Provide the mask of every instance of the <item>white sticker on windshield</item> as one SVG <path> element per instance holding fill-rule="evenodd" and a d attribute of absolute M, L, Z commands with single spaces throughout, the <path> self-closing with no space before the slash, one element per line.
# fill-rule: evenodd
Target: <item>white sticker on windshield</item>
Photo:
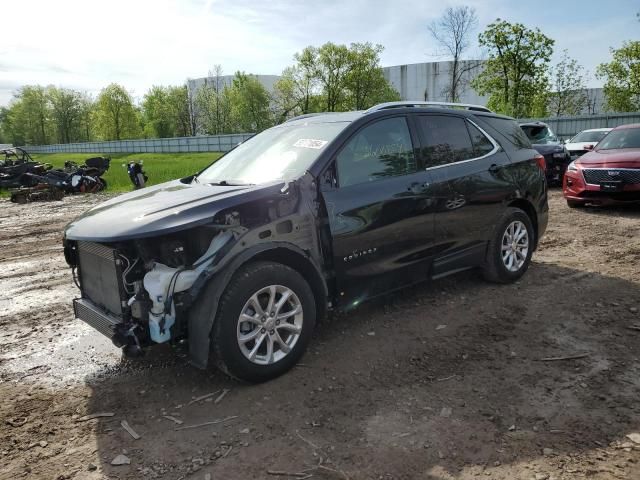
<path fill-rule="evenodd" d="M 310 139 L 298 139 L 294 144 L 295 147 L 307 148 L 316 149 L 320 149 L 325 146 L 329 142 L 324 140 Z"/>

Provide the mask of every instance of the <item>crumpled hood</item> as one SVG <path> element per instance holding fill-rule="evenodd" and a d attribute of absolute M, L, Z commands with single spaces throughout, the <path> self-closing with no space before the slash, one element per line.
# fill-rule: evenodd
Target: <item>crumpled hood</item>
<path fill-rule="evenodd" d="M 118 196 L 92 208 L 68 224 L 65 230 L 65 239 L 101 242 L 111 242 L 162 235 L 207 223 L 220 211 L 243 203 L 278 194 L 283 182 L 252 186 L 221 186 L 195 183 L 189 184 L 176 180 Z"/>

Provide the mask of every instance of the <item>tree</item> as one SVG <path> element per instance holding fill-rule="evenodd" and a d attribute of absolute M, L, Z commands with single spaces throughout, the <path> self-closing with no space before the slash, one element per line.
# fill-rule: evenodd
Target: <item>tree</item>
<path fill-rule="evenodd" d="M 611 50 L 613 57 L 612 61 L 598 66 L 596 77 L 605 80 L 604 89 L 607 110 L 622 112 L 636 111 L 640 110 L 640 41 L 624 42 L 621 48 Z"/>
<path fill-rule="evenodd" d="M 569 57 L 567 50 L 564 50 L 561 59 L 557 65 L 550 70 L 551 86 L 552 91 L 549 95 L 549 107 L 552 114 L 556 116 L 569 115 L 579 115 L 587 105 L 588 99 L 586 92 L 586 86 L 584 69 L 576 60 Z"/>
<path fill-rule="evenodd" d="M 475 63 L 471 63 L 468 67 L 461 67 L 462 56 L 469 46 L 469 37 L 472 31 L 477 27 L 478 21 L 475 9 L 467 6 L 459 6 L 454 8 L 449 7 L 440 19 L 431 23 L 428 28 L 432 37 L 452 60 L 452 67 L 450 71 L 449 85 L 444 93 L 448 101 L 457 102 L 464 88 L 463 81 L 465 75 L 471 68 L 475 68 Z"/>
<path fill-rule="evenodd" d="M 331 42 L 329 42 L 319 47 L 316 70 L 316 75 L 322 88 L 325 102 L 325 111 L 331 112 L 343 110 L 345 98 L 345 87 L 346 79 L 351 63 L 351 55 L 348 48 L 344 45 L 337 45 Z"/>
<path fill-rule="evenodd" d="M 92 97 L 85 92 L 80 95 L 80 103 L 79 124 L 77 141 L 86 142 L 94 140 L 94 102 Z"/>
<path fill-rule="evenodd" d="M 52 119 L 56 129 L 58 143 L 70 143 L 77 140 L 79 134 L 82 110 L 82 96 L 80 92 L 71 89 L 61 88 L 50 86 L 47 90 L 47 95 L 51 105 L 51 109 Z"/>
<path fill-rule="evenodd" d="M 117 84 L 113 83 L 103 89 L 98 97 L 96 104 L 96 128 L 101 138 L 105 140 L 117 140 L 129 138 L 133 138 L 140 133 L 140 128 L 138 114 L 133 104 L 132 98 L 125 88 Z"/>
<path fill-rule="evenodd" d="M 367 43 L 352 43 L 349 48 L 345 45 L 337 45 L 329 42 L 318 48 L 310 46 L 294 56 L 297 64 L 284 70 L 281 78 L 275 85 L 273 103 L 278 120 L 282 121 L 293 115 L 322 111 L 362 110 L 381 102 L 399 100 L 399 95 L 384 77 L 379 58 L 384 47 Z"/>
<path fill-rule="evenodd" d="M 205 80 L 205 84 L 198 88 L 195 97 L 196 110 L 199 118 L 199 122 L 204 133 L 216 135 L 228 133 L 231 133 L 231 107 L 229 93 L 229 87 L 224 80 L 222 73 L 222 66 L 216 65 Z"/>
<path fill-rule="evenodd" d="M 473 88 L 482 95 L 490 95 L 488 106 L 498 112 L 517 117 L 540 116 L 546 114 L 546 99 L 549 87 L 548 76 L 548 66 L 553 50 L 554 40 L 546 36 L 538 29 L 532 30 L 519 23 L 514 24 L 498 19 L 479 35 L 479 44 L 487 49 L 489 57 L 482 71 L 472 82 Z"/>
<path fill-rule="evenodd" d="M 347 109 L 364 110 L 378 103 L 400 99 L 399 95 L 389 84 L 384 77 L 379 58 L 384 48 L 382 45 L 373 45 L 369 43 L 352 43 L 349 52 L 349 68 L 344 80 L 344 85 L 347 92 Z"/>
<path fill-rule="evenodd" d="M 161 86 L 152 86 L 144 96 L 142 104 L 143 113 L 145 121 L 145 136 L 159 138 L 166 138 L 175 136 L 175 121 L 171 107 L 168 100 L 168 88 Z"/>
<path fill-rule="evenodd" d="M 249 75 L 242 72 L 236 72 L 229 94 L 230 101 L 232 108 L 232 116 L 235 129 L 242 132 L 259 132 L 273 125 L 270 108 L 270 99 L 269 94 L 263 86 L 254 75 Z"/>
<path fill-rule="evenodd" d="M 167 99 L 173 118 L 174 128 L 173 135 L 179 137 L 195 135 L 191 127 L 191 116 L 189 102 L 189 93 L 186 85 L 179 86 L 169 86 L 167 90 Z"/>
<path fill-rule="evenodd" d="M 273 99 L 274 109 L 280 122 L 291 116 L 313 112 L 315 108 L 319 81 L 317 75 L 318 49 L 309 45 L 302 52 L 294 54 L 295 65 L 284 69 L 280 78 L 274 86 Z"/>

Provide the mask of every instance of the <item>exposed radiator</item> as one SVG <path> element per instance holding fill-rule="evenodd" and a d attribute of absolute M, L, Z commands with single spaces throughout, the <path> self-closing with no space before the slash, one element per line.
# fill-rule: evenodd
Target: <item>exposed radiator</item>
<path fill-rule="evenodd" d="M 122 268 L 116 250 L 100 244 L 88 242 L 78 242 L 79 262 L 79 271 L 83 297 L 88 299 L 96 305 L 116 316 L 121 316 L 123 311 L 122 284 Z"/>

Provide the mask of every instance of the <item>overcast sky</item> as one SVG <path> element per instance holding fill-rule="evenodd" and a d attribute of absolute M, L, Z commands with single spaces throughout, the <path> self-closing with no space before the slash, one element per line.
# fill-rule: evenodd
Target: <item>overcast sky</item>
<path fill-rule="evenodd" d="M 216 0 L 4 0 L 2 7 L 2 39 L 0 43 L 0 105 L 7 105 L 17 87 L 27 84 L 50 84 L 84 90 L 95 94 L 111 81 L 123 84 L 139 100 L 152 84 L 181 84 L 187 78 L 204 77 L 214 64 L 222 64 L 225 74 L 241 70 L 251 73 L 278 74 L 291 63 L 293 54 L 308 45 L 320 45 L 328 41 L 345 43 L 370 41 L 384 45 L 383 66 L 439 60 L 425 26 L 441 15 L 447 6 L 468 5 L 476 7 L 480 30 L 497 17 L 539 28 L 556 41 L 556 54 L 565 49 L 592 73 L 598 64 L 609 59 L 609 47 L 620 47 L 623 41 L 640 38 L 640 25 L 635 16 L 640 7 L 637 0 L 583 1 L 545 0 L 524 1 L 508 0 L 470 0 L 459 2 L 444 0 Z M 475 34 L 469 57 L 479 55 Z M 592 77 L 589 86 L 599 86 L 599 82 Z"/>

